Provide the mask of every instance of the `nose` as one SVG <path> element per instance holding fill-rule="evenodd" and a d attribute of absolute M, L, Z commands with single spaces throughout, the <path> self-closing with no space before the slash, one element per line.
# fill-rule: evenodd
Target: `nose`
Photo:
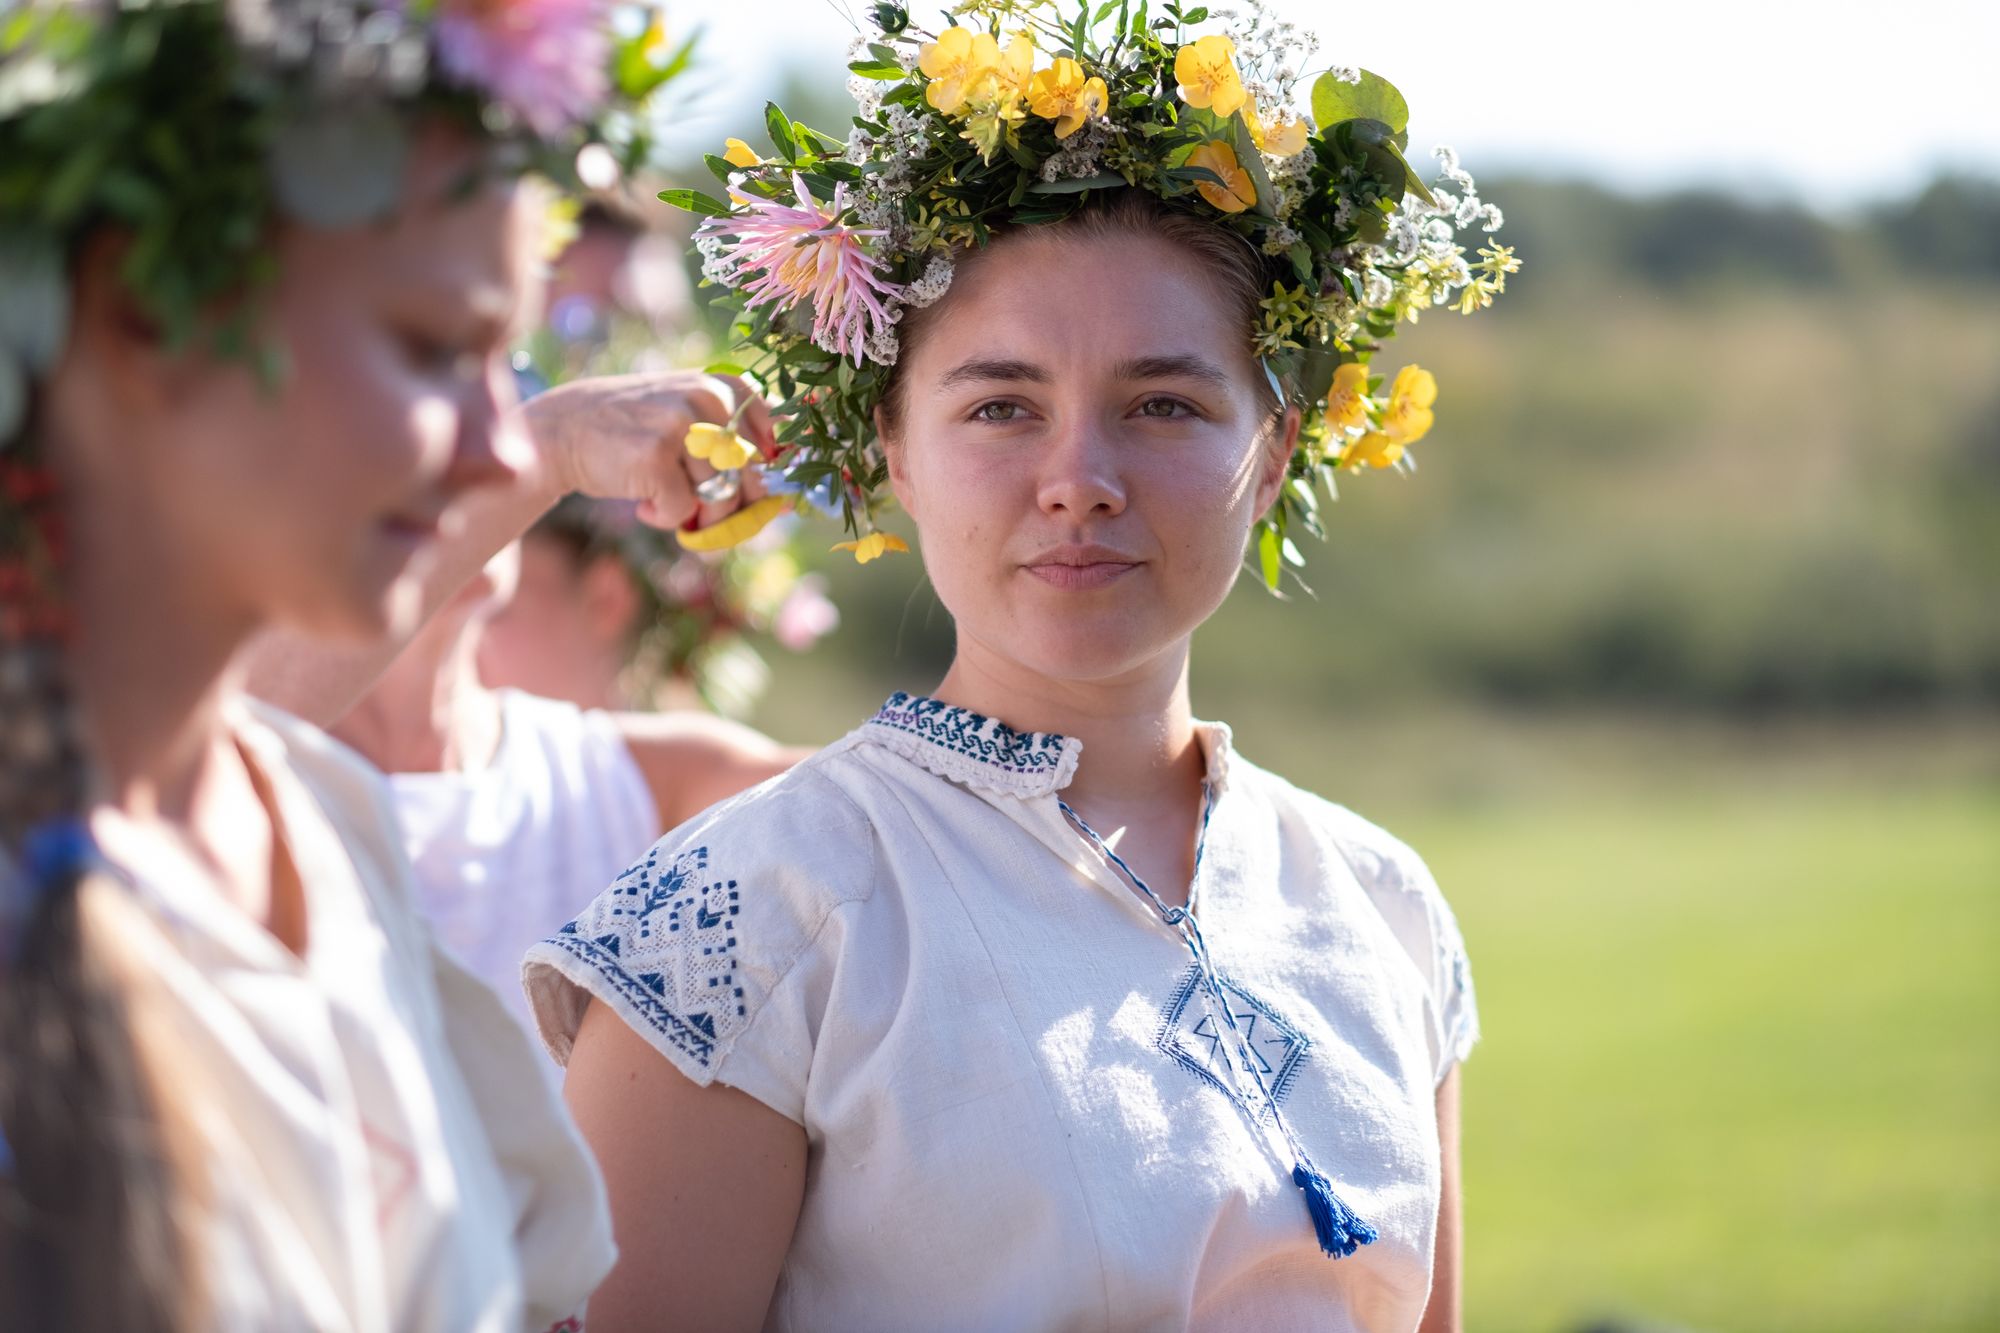
<path fill-rule="evenodd" d="M 1045 513 L 1070 517 L 1111 517 L 1123 512 L 1128 499 L 1115 443 L 1095 422 L 1084 419 L 1054 431 L 1042 459 L 1037 490 L 1038 505 Z"/>
<path fill-rule="evenodd" d="M 518 402 L 512 373 L 502 357 L 491 358 L 485 376 L 468 390 L 466 404 L 461 413 L 451 461 L 441 486 L 452 495 L 493 487 L 513 486 L 535 463 L 534 445 L 514 408 Z"/>

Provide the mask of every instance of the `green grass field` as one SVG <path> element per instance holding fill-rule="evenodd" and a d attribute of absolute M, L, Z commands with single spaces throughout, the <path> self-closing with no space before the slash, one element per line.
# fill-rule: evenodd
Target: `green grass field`
<path fill-rule="evenodd" d="M 1471 945 L 1487 1037 L 1465 1072 L 1469 1328 L 1564 1331 L 1607 1317 L 1646 1327 L 1716 1330 L 1963 1330 L 1999 1328 L 2000 1112 L 2000 791 L 1971 785 L 1877 800 L 1852 791 L 1647 802 L 1618 799 L 1479 813 L 1414 815 L 1397 826 L 1427 856 L 1456 906 Z"/>

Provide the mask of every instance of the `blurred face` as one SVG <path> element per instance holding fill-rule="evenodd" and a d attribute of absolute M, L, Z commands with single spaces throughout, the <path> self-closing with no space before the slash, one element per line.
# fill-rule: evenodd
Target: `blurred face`
<path fill-rule="evenodd" d="M 479 676 L 488 686 L 517 688 L 537 695 L 599 708 L 615 703 L 615 684 L 640 607 L 625 567 L 609 554 L 582 564 L 562 541 L 530 533 L 519 542 L 519 578 L 506 602 L 480 627 Z"/>
<path fill-rule="evenodd" d="M 456 528 L 458 499 L 476 488 L 512 482 L 529 455 L 502 418 L 514 400 L 504 346 L 533 295 L 533 217 L 523 190 L 498 183 L 462 197 L 456 186 L 478 162 L 475 146 L 440 129 L 423 134 L 414 145 L 400 213 L 386 222 L 336 232 L 293 228 L 280 239 L 278 282 L 267 297 L 267 334 L 287 358 L 289 374 L 273 393 L 240 365 L 201 356 L 132 356 L 122 365 L 130 397 L 145 396 L 145 435 L 113 442 L 89 487 L 139 486 L 148 520 L 167 523 L 166 544 L 237 613 L 349 637 L 410 628 L 420 609 L 420 581 L 442 535 Z"/>
<path fill-rule="evenodd" d="M 1163 664 L 1178 672 L 1192 631 L 1218 607 L 1237 575 L 1249 528 L 1275 497 L 1296 425 L 1289 417 L 1274 425 L 1237 308 L 1193 254 L 1157 236 L 1123 235 L 1092 239 L 1030 232 L 1012 235 L 961 265 L 948 297 L 905 357 L 901 421 L 888 450 L 896 495 L 918 524 L 928 576 L 956 621 L 960 654 L 983 652 L 1055 681 L 1105 681 Z"/>

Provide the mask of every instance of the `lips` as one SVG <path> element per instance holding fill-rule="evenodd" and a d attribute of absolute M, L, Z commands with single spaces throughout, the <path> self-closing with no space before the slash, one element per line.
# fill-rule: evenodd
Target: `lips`
<path fill-rule="evenodd" d="M 1042 551 L 1021 566 L 1029 573 L 1051 586 L 1068 590 L 1089 590 L 1107 586 L 1139 568 L 1144 562 L 1122 551 L 1099 545 L 1066 545 Z"/>

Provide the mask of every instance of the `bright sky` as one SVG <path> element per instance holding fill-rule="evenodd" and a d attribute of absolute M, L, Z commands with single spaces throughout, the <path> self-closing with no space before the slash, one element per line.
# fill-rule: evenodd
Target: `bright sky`
<path fill-rule="evenodd" d="M 1947 165 L 2000 177 L 2000 0 L 1908 0 L 1888 5 L 1847 0 L 1664 0 L 1649 4 L 1539 0 L 1378 0 L 1365 6 L 1328 0 L 1269 0 L 1272 10 L 1320 33 L 1319 62 L 1361 65 L 1395 81 L 1412 105 L 1412 157 L 1441 142 L 1457 147 L 1471 171 L 1529 168 L 1643 190 L 1703 181 L 1837 206 L 1905 192 Z M 668 0 L 670 16 L 705 24 L 703 96 L 684 124 L 687 148 L 715 151 L 729 133 L 762 143 L 758 107 L 779 88 L 786 63 L 838 83 L 859 0 Z M 949 0 L 909 6 L 921 18 L 934 18 Z"/>

